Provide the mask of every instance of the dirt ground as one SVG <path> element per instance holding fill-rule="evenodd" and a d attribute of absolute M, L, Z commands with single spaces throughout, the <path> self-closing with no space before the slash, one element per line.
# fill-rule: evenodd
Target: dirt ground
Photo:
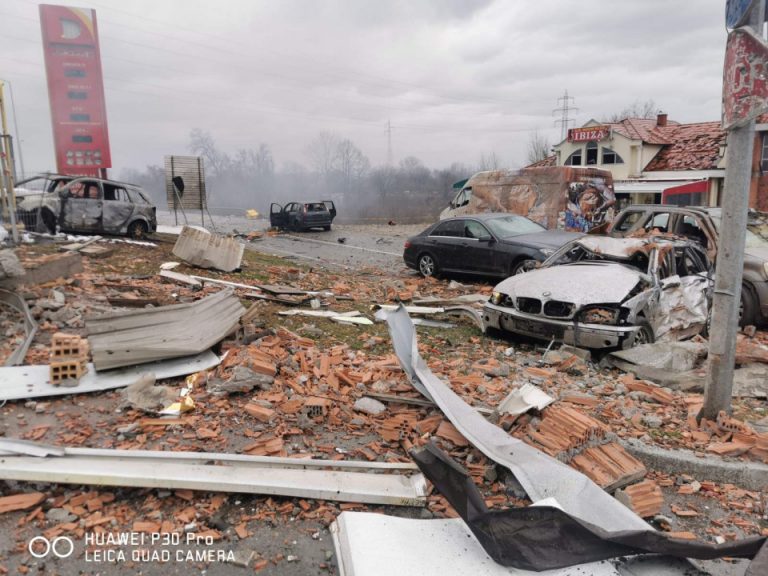
<path fill-rule="evenodd" d="M 60 445 L 132 449 L 251 453 L 263 438 L 279 439 L 283 455 L 397 462 L 410 462 L 406 448 L 432 439 L 469 470 L 491 508 L 526 505 L 478 451 L 435 429 L 442 416 L 437 408 L 409 405 L 408 399 L 418 397 L 400 371 L 374 367 L 396 362 L 385 323 L 359 326 L 337 324 L 326 319 L 279 315 L 286 305 L 249 299 L 240 291 L 244 304 L 255 309 L 253 328 L 279 340 L 278 373 L 270 390 L 216 397 L 205 386 L 194 391 L 195 408 L 175 426 L 142 425 L 149 414 L 126 405 L 122 391 L 10 402 L 0 408 L 0 435 Z M 338 574 L 329 525 L 343 509 L 368 510 L 415 518 L 451 517 L 456 514 L 439 494 L 431 494 L 425 508 L 366 506 L 290 498 L 168 490 L 0 482 L 0 496 L 38 490 L 46 499 L 33 509 L 0 514 L 0 574 L 238 574 Z M 589 397 L 596 401 L 571 405 L 610 430 L 611 438 L 634 438 L 667 448 L 690 448 L 707 458 L 706 443 L 696 443 L 686 423 L 695 395 L 671 390 L 661 396 L 663 401 L 627 389 L 626 374 L 588 362 L 574 366 L 546 360 L 546 344 L 514 338 L 499 339 L 486 336 L 466 317 L 449 317 L 454 328 L 419 328 L 420 350 L 434 372 L 477 408 L 494 408 L 512 388 L 526 382 L 537 384 L 556 399 Z M 337 311 L 357 310 L 370 317 L 372 304 L 491 292 L 492 284 L 472 278 L 422 279 L 403 265 L 401 254 L 404 239 L 423 228 L 419 226 L 335 226 L 331 232 L 265 236 L 248 243 L 241 272 L 228 274 L 181 265 L 175 271 L 249 284 L 267 283 L 334 292 L 322 304 Z M 157 235 L 152 246 L 114 244 L 115 251 L 106 258 L 84 258 L 85 273 L 26 290 L 25 297 L 42 328 L 25 361 L 32 364 L 47 364 L 49 339 L 56 330 L 85 335 L 84 317 L 111 309 L 110 299 L 151 299 L 160 305 L 193 300 L 218 290 L 210 285 L 200 292 L 158 279 L 159 264 L 172 260 L 173 236 Z M 665 500 L 655 526 L 674 532 L 689 532 L 706 542 L 768 533 L 767 493 L 649 470 L 647 476 L 661 484 Z M 180 535 L 181 545 L 87 546 L 82 534 L 94 521 L 114 532 L 152 533 L 155 527 Z M 282 409 L 287 399 L 322 393 L 334 400 L 329 416 L 309 421 Z M 38 535 L 72 537 L 75 551 L 68 559 L 35 558 L 27 551 L 30 540 Z M 401 395 L 404 403 L 388 403 L 382 416 L 365 415 L 351 408 L 356 399 L 374 390 Z M 311 362 L 328 354 L 338 358 L 340 372 L 351 380 L 335 389 L 324 378 L 301 378 L 311 372 Z M 746 398 L 735 401 L 734 416 L 750 426 L 766 418 L 766 401 Z M 19 331 L 19 319 L 5 313 L 0 329 L 6 338 L 0 350 L 0 362 L 9 353 Z M 254 399 L 268 403 L 278 413 L 273 423 L 259 422 L 244 411 Z M 59 251 L 57 243 L 40 243 L 19 249 L 21 259 L 33 260 Z M 393 417 L 416 423 L 404 439 L 392 440 L 385 432 Z M 244 359 L 253 346 L 231 337 L 217 350 Z M 513 421 L 509 432 L 524 439 L 541 414 Z M 743 574 L 744 564 L 718 561 L 707 566 L 714 574 Z M 206 382 L 230 378 L 235 365 L 226 363 L 205 375 Z M 162 382 L 175 390 L 183 386 L 183 377 Z M 49 305 L 57 291 L 66 303 L 58 308 Z M 748 454 L 738 458 L 747 467 L 754 461 Z M 656 415 L 651 423 L 635 415 Z"/>

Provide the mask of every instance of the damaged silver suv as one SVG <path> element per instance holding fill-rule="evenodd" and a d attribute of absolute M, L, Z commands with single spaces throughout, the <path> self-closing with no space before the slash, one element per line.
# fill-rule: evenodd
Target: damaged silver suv
<path fill-rule="evenodd" d="M 705 251 L 696 242 L 665 237 L 621 238 L 586 236 L 566 244 L 543 263 L 540 268 L 505 280 L 496 286 L 490 299 L 484 306 L 483 317 L 485 327 L 547 340 L 554 340 L 587 348 L 626 348 L 659 340 L 678 340 L 704 332 L 708 322 L 713 286 L 713 272 Z"/>
<path fill-rule="evenodd" d="M 27 229 L 55 233 L 57 229 L 64 232 L 127 235 L 135 239 L 140 239 L 157 230 L 156 209 L 141 189 L 137 185 L 91 177 L 79 177 L 51 174 L 44 174 L 19 182 L 15 190 L 17 199 L 17 218 Z"/>

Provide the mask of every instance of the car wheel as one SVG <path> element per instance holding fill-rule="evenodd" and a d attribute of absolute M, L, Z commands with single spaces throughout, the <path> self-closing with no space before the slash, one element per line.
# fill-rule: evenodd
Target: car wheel
<path fill-rule="evenodd" d="M 636 325 L 640 328 L 635 332 L 627 348 L 638 346 L 644 344 L 650 344 L 655 342 L 655 336 L 651 325 L 643 319 L 639 319 Z"/>
<path fill-rule="evenodd" d="M 325 225 L 324 227 L 323 225 L 323 230 L 328 231 L 332 230 L 331 229 L 331 225 Z"/>
<path fill-rule="evenodd" d="M 528 263 L 534 263 L 537 261 L 533 259 L 523 259 L 515 262 L 512 267 L 511 275 L 516 275 L 526 273 L 527 271 L 526 267 L 531 265 Z"/>
<path fill-rule="evenodd" d="M 739 308 L 739 326 L 743 327 L 757 324 L 758 308 L 757 301 L 752 290 L 746 284 L 742 284 L 741 297 Z"/>
<path fill-rule="evenodd" d="M 428 253 L 424 253 L 419 257 L 418 262 L 418 269 L 421 274 L 425 277 L 433 277 L 437 276 L 438 272 L 438 267 L 437 263 L 435 259 L 432 255 Z"/>
<path fill-rule="evenodd" d="M 46 209 L 42 209 L 41 216 L 42 222 L 47 230 L 52 234 L 56 234 L 56 219 L 53 213 Z"/>
<path fill-rule="evenodd" d="M 148 233 L 148 228 L 145 222 L 141 221 L 135 221 L 128 226 L 127 235 L 131 238 L 138 240 L 144 239 Z"/>

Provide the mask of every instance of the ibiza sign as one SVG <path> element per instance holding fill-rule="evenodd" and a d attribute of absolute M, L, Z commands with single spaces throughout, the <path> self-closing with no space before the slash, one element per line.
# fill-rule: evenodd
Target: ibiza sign
<path fill-rule="evenodd" d="M 610 131 L 610 126 L 594 126 L 590 127 L 568 129 L 568 141 L 575 143 L 594 141 L 600 141 L 608 138 Z"/>

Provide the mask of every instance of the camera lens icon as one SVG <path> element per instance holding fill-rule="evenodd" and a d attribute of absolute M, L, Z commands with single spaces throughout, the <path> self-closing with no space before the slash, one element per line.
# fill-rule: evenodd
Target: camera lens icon
<path fill-rule="evenodd" d="M 71 538 L 64 536 L 59 536 L 51 540 L 43 536 L 36 536 L 29 541 L 28 548 L 29 553 L 36 558 L 45 558 L 51 553 L 58 558 L 68 558 L 74 551 L 74 543 Z M 41 545 L 44 551 L 40 553 Z M 40 542 L 40 546 L 36 545 Z"/>

